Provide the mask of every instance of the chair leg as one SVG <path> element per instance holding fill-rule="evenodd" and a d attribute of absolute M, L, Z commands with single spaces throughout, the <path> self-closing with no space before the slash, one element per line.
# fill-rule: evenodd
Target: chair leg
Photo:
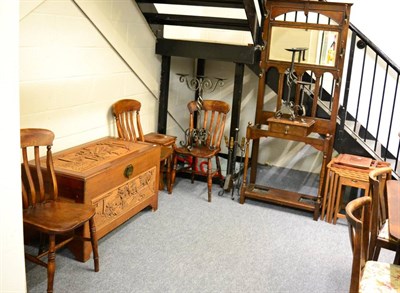
<path fill-rule="evenodd" d="M 38 255 L 39 255 L 46 251 L 46 245 L 47 235 L 43 234 L 45 233 L 39 232 L 39 242 Z"/>
<path fill-rule="evenodd" d="M 393 264 L 398 265 L 400 265 L 400 244 L 398 243 L 396 248 L 396 252 Z"/>
<path fill-rule="evenodd" d="M 159 180 L 159 191 L 164 190 L 164 168 L 166 161 L 167 160 L 162 160 L 164 161 L 160 161 L 160 165 Z"/>
<path fill-rule="evenodd" d="M 174 155 L 173 158 L 171 177 L 171 184 L 174 185 L 175 183 L 176 172 L 177 166 L 178 156 L 176 155 Z"/>
<path fill-rule="evenodd" d="M 99 264 L 98 245 L 96 229 L 95 224 L 93 216 L 89 221 L 90 231 L 90 235 L 92 248 L 93 254 L 94 264 L 95 272 L 98 272 L 99 270 Z"/>
<path fill-rule="evenodd" d="M 330 184 L 332 184 L 332 176 L 333 176 L 329 169 L 329 167 L 327 173 L 326 177 L 326 181 L 324 191 L 323 201 L 321 209 L 320 218 L 322 220 L 324 220 L 326 211 L 327 198 L 330 196 L 331 196 L 328 192 Z"/>
<path fill-rule="evenodd" d="M 334 210 L 335 203 L 337 195 L 337 189 L 338 179 L 339 175 L 335 173 L 333 175 L 333 183 L 331 184 L 329 194 L 330 192 L 330 198 L 329 196 L 327 205 L 328 204 L 326 217 L 326 221 L 329 223 L 331 223 Z"/>
<path fill-rule="evenodd" d="M 339 177 L 338 192 L 338 194 L 336 198 L 335 206 L 333 212 L 333 224 L 336 224 L 337 222 L 337 220 L 340 209 L 342 203 L 342 199 L 344 190 L 344 184 L 343 186 L 342 181 Z"/>
<path fill-rule="evenodd" d="M 370 241 L 368 255 L 368 260 L 377 260 L 379 253 L 380 248 L 378 249 L 377 246 L 377 231 L 372 231 L 370 238 Z M 375 257 L 375 253 L 376 255 L 376 259 L 374 259 Z M 377 249 L 379 250 L 377 251 L 376 251 Z"/>
<path fill-rule="evenodd" d="M 223 177 L 221 169 L 221 166 L 218 154 L 215 157 L 217 170 L 217 174 L 219 178 L 220 186 L 223 187 L 224 183 Z"/>
<path fill-rule="evenodd" d="M 47 273 L 47 280 L 48 278 L 47 291 L 48 293 L 53 292 L 54 277 L 55 271 L 55 245 L 55 235 L 50 233 L 49 238 L 49 247 L 48 254 Z"/>
<path fill-rule="evenodd" d="M 167 163 L 166 178 L 167 188 L 168 194 L 170 194 L 172 193 L 172 189 L 171 174 L 171 169 L 172 155 L 168 157 L 167 160 L 166 165 Z"/>
<path fill-rule="evenodd" d="M 208 202 L 211 202 L 212 183 L 212 165 L 210 157 L 208 160 L 207 174 L 207 178 L 208 194 Z"/>
<path fill-rule="evenodd" d="M 376 261 L 378 260 L 381 248 L 379 244 L 377 242 L 374 249 L 373 248 L 373 253 L 372 260 Z"/>
<path fill-rule="evenodd" d="M 197 171 L 196 168 L 197 168 L 196 163 L 197 165 L 197 158 L 193 157 L 192 158 L 191 173 L 191 182 L 193 185 L 194 181 L 195 171 Z"/>

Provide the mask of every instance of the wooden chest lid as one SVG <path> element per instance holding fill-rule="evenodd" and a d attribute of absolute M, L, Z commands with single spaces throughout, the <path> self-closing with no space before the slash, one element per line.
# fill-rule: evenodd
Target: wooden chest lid
<path fill-rule="evenodd" d="M 53 159 L 55 170 L 64 173 L 71 173 L 75 174 L 79 173 L 83 175 L 83 173 L 88 174 L 97 172 L 129 157 L 132 157 L 133 154 L 138 155 L 147 152 L 153 148 L 159 147 L 148 143 L 138 142 L 135 143 L 111 137 L 108 137 L 90 142 L 59 152 L 53 154 Z"/>

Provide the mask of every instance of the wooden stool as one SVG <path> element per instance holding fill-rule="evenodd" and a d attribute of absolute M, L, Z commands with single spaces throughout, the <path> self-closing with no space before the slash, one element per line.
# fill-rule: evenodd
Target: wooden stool
<path fill-rule="evenodd" d="M 153 143 L 154 144 L 161 145 L 161 157 L 160 162 L 164 162 L 163 166 L 160 165 L 160 171 L 159 190 L 164 190 L 164 178 L 163 174 L 165 173 L 167 190 L 170 195 L 172 192 L 171 169 L 172 164 L 173 160 L 174 151 L 173 146 L 176 141 L 176 137 L 168 135 L 152 132 L 144 135 L 145 142 Z"/>
<path fill-rule="evenodd" d="M 331 168 L 332 160 L 327 166 L 326 182 L 325 187 L 324 194 L 321 211 L 321 215 L 320 217 L 322 221 L 325 217 L 327 217 L 331 214 L 330 210 L 332 198 L 333 198 L 336 191 L 335 188 L 337 185 L 338 176 L 336 174 Z"/>
<path fill-rule="evenodd" d="M 344 215 L 339 213 L 342 202 L 343 193 L 344 189 L 345 186 L 352 187 L 365 190 L 364 191 L 364 195 L 368 195 L 369 193 L 369 183 L 368 181 L 364 181 L 364 178 L 352 178 L 344 176 L 339 173 L 338 175 L 339 177 L 335 202 L 332 201 L 332 205 L 331 210 L 332 214 L 333 224 L 336 224 L 338 216 L 339 218 L 343 218 L 346 216 Z M 358 172 L 354 172 L 354 175 L 362 175 L 356 173 Z M 367 172 L 367 176 L 368 178 L 368 174 Z"/>
<path fill-rule="evenodd" d="M 342 203 L 342 196 L 345 185 L 346 186 L 365 190 L 364 196 L 369 194 L 369 172 L 376 168 L 390 166 L 390 163 L 380 161 L 376 161 L 369 158 L 345 154 L 341 154 L 336 158 L 332 159 L 330 163 L 327 166 L 327 174 L 321 213 L 321 220 L 326 216 L 326 222 L 336 224 L 338 218 L 342 218 L 345 216 L 340 213 L 340 207 Z"/>

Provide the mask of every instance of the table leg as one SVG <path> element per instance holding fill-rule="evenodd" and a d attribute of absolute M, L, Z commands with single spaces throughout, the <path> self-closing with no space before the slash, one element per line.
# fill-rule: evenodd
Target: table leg
<path fill-rule="evenodd" d="M 400 265 L 400 242 L 398 242 L 395 256 L 394 263 L 394 264 L 399 265 Z"/>

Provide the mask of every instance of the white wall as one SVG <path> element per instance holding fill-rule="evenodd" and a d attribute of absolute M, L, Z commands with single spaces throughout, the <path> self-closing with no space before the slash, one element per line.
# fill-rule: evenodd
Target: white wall
<path fill-rule="evenodd" d="M 348 112 L 355 116 L 358 108 L 358 120 L 364 127 L 368 126 L 368 131 L 374 135 L 378 134 L 378 141 L 384 146 L 388 145 L 388 149 L 392 154 L 396 154 L 398 149 L 399 141 L 397 134 L 400 130 L 400 118 L 397 114 L 400 110 L 400 103 L 397 92 L 397 103 L 392 103 L 396 93 L 397 75 L 395 71 L 390 68 L 386 77 L 386 64 L 379 57 L 376 64 L 375 55 L 372 50 L 368 50 L 364 61 L 364 49 L 355 48 L 353 62 L 353 70 L 351 78 L 351 84 L 349 89 Z M 391 0 L 380 1 L 379 5 L 369 0 L 363 1 L 355 0 L 351 12 L 350 21 L 354 25 L 390 59 L 400 67 L 400 55 L 397 48 L 399 47 L 400 41 L 395 35 L 393 28 L 398 28 L 400 20 L 396 14 L 400 5 L 397 1 Z M 376 146 L 372 140 L 370 146 L 372 150 Z M 342 100 L 345 88 L 342 84 Z M 347 57 L 349 54 L 349 39 L 348 44 Z M 378 154 L 380 146 L 378 142 L 377 148 Z M 362 84 L 362 89 L 360 93 L 360 84 Z M 343 75 L 343 81 L 347 77 Z M 359 97 L 361 102 L 358 104 Z M 363 68 L 363 71 L 357 69 Z M 379 119 L 382 114 L 382 120 Z M 373 84 L 373 91 L 371 86 Z"/>
<path fill-rule="evenodd" d="M 378 2 L 371 0 L 354 0 L 349 2 L 353 3 L 351 10 L 350 22 L 352 23 L 385 53 L 390 58 L 400 67 L 400 56 L 398 48 L 400 45 L 400 39 L 397 37 L 396 30 L 400 25 L 400 20 L 398 14 L 400 7 L 400 3 L 396 0 L 383 0 Z"/>
<path fill-rule="evenodd" d="M 55 132 L 54 151 L 59 150 L 108 135 L 116 135 L 114 124 L 110 109 L 113 102 L 123 98 L 135 98 L 142 102 L 142 116 L 145 132 L 156 130 L 158 105 L 157 101 L 159 88 L 160 58 L 154 54 L 155 38 L 133 1 L 128 0 L 100 1 L 45 0 L 36 2 L 36 7 L 29 1 L 21 1 L 20 36 L 20 115 L 21 127 L 38 127 L 49 128 Z M 93 26 L 89 19 L 95 23 L 101 33 Z"/>
<path fill-rule="evenodd" d="M 156 131 L 157 121 L 160 66 L 160 57 L 155 54 L 155 38 L 133 0 L 90 1 L 80 0 L 20 0 L 19 32 L 19 77 L 20 102 L 15 92 L 15 112 L 13 116 L 11 107 L 6 109 L 15 120 L 13 134 L 16 141 L 15 146 L 19 145 L 19 128 L 32 127 L 49 128 L 55 132 L 54 151 L 60 150 L 108 135 L 116 135 L 110 106 L 117 100 L 124 98 L 135 98 L 142 102 L 142 114 L 144 132 Z M 25 292 L 25 277 L 22 241 L 20 175 L 10 171 L 9 175 L 18 180 L 14 183 L 16 203 L 12 203 L 12 209 L 7 205 L 7 212 L 14 214 L 9 219 L 17 218 L 11 232 L 3 223 L 3 211 L 1 225 L 3 241 L 7 232 L 7 242 L 1 250 L 8 249 L 6 258 L 1 260 L 1 292 Z M 8 117 L 1 125 L 7 125 L 7 131 L 13 121 Z M 19 149 L 14 158 L 14 164 L 20 160 Z M 0 1 L 3 6 L 14 1 Z M 9 14 L 6 8 L 0 7 L 0 12 L 5 11 Z M 14 269 L 13 264 L 21 267 Z M 8 58 L 12 55 L 0 55 Z M 4 271 L 4 264 L 9 271 Z M 12 67 L 18 70 L 14 63 Z M 19 224 L 21 229 L 15 229 Z M 100 32 L 95 27 L 91 21 L 96 25 Z M 18 24 L 18 14 L 16 20 Z"/>
<path fill-rule="evenodd" d="M 14 162 L 19 162 L 20 156 L 19 147 L 19 113 L 18 86 L 18 13 L 19 4 L 18 1 L 0 1 L 0 33 L 3 37 L 2 48 L 0 56 L 0 93 L 3 103 L 3 113 L 0 117 L 0 126 L 2 137 L 2 142 L 0 148 L 2 154 L 3 168 L 0 178 L 2 204 L 0 206 L 0 292 L 26 292 L 24 257 L 22 227 L 22 206 L 20 182 L 20 166 Z"/>

